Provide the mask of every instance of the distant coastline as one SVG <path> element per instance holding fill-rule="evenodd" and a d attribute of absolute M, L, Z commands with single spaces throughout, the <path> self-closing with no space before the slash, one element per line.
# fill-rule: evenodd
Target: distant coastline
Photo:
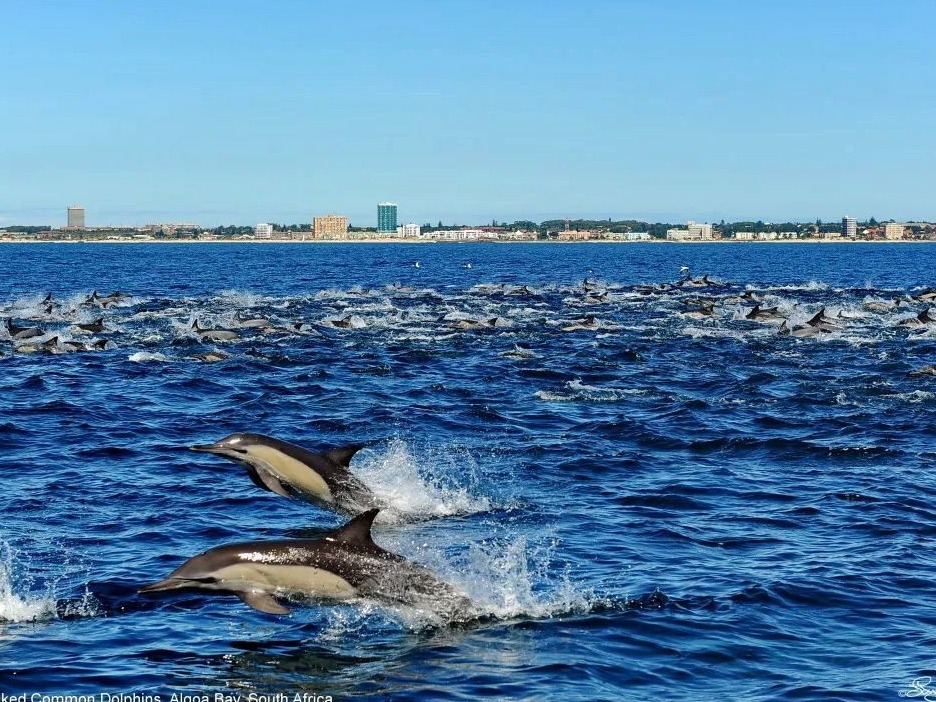
<path fill-rule="evenodd" d="M 235 238 L 190 239 L 11 239 L 0 238 L 0 244 L 37 244 L 76 245 L 85 244 L 100 245 L 147 245 L 238 244 L 253 245 L 276 244 L 303 245 L 366 244 L 396 244 L 425 245 L 442 244 L 467 246 L 481 244 L 514 245 L 518 244 L 555 245 L 660 245 L 693 246 L 713 244 L 724 245 L 820 245 L 887 244 L 931 244 L 936 242 L 931 239 L 902 239 L 892 240 L 870 239 L 819 238 L 760 240 L 713 239 L 709 240 L 672 240 L 656 239 L 635 241 L 620 239 L 562 240 L 528 240 L 518 241 L 496 240 L 474 240 L 458 241 L 438 239 L 384 238 L 304 239 L 257 239 Z"/>

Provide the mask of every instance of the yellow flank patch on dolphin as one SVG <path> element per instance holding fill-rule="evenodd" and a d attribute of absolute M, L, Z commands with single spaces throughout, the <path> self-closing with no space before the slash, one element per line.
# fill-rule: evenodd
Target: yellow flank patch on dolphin
<path fill-rule="evenodd" d="M 357 589 L 341 577 L 323 569 L 296 565 L 279 565 L 263 563 L 237 563 L 219 569 L 215 574 L 219 587 L 236 591 L 260 590 L 274 594 L 299 594 L 314 598 L 329 599 L 348 599 L 357 595 Z"/>
<path fill-rule="evenodd" d="M 251 457 L 263 462 L 270 472 L 283 482 L 287 482 L 295 487 L 315 495 L 320 499 L 329 503 L 334 502 L 334 498 L 329 487 L 322 477 L 312 468 L 274 448 L 260 444 L 253 444 L 246 451 Z"/>

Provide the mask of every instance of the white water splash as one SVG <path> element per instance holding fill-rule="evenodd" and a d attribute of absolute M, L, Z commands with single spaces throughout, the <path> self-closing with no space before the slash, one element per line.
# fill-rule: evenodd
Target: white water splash
<path fill-rule="evenodd" d="M 911 392 L 901 393 L 896 393 L 887 397 L 895 402 L 914 404 L 929 402 L 936 399 L 936 393 L 924 390 L 916 390 Z"/>
<path fill-rule="evenodd" d="M 492 509 L 492 498 L 478 493 L 478 468 L 473 458 L 465 451 L 429 451 L 429 455 L 417 457 L 402 439 L 393 439 L 383 454 L 365 450 L 355 462 L 354 471 L 374 493 L 383 497 L 389 506 L 378 516 L 378 522 L 395 523 L 417 519 L 470 514 Z"/>
<path fill-rule="evenodd" d="M 222 290 L 215 298 L 224 305 L 240 308 L 250 308 L 258 306 L 266 302 L 264 297 L 253 292 L 236 290 Z"/>
<path fill-rule="evenodd" d="M 50 619 L 56 617 L 56 602 L 50 590 L 42 595 L 22 596 L 15 591 L 15 578 L 14 555 L 13 551 L 7 544 L 0 542 L 0 622 L 30 622 Z"/>
<path fill-rule="evenodd" d="M 157 362 L 167 362 L 168 358 L 164 354 L 147 352 L 136 352 L 127 357 L 129 361 L 138 363 Z"/>
<path fill-rule="evenodd" d="M 524 536 L 506 540 L 494 540 L 471 545 L 458 572 L 450 574 L 454 583 L 462 588 L 479 609 L 479 614 L 505 619 L 522 616 L 545 618 L 567 613 L 589 611 L 594 603 L 594 596 L 591 592 L 577 588 L 565 572 L 551 573 L 551 560 L 556 544 L 552 542 L 543 546 L 532 546 Z"/>
<path fill-rule="evenodd" d="M 585 384 L 581 380 L 577 379 L 565 383 L 566 392 L 558 392 L 546 390 L 541 390 L 534 393 L 534 397 L 546 402 L 573 402 L 580 401 L 603 402 L 613 402 L 620 401 L 629 396 L 648 394 L 646 390 L 630 388 L 602 388 Z"/>
<path fill-rule="evenodd" d="M 793 292 L 804 291 L 808 291 L 812 292 L 819 291 L 826 291 L 831 289 L 828 284 L 813 280 L 800 285 L 791 285 L 769 286 L 762 289 L 772 291 L 789 291 Z"/>
<path fill-rule="evenodd" d="M 472 603 L 466 608 L 448 612 L 443 605 L 438 611 L 431 608 L 393 607 L 391 612 L 408 628 L 418 629 L 461 621 L 484 619 L 547 618 L 589 612 L 605 602 L 590 589 L 574 583 L 567 572 L 553 568 L 553 555 L 558 545 L 553 540 L 532 542 L 528 537 L 511 535 L 468 545 L 454 544 L 447 550 L 443 547 L 400 543 L 395 545 L 398 550 L 427 567 Z M 453 548 L 459 548 L 459 553 L 452 555 Z"/>

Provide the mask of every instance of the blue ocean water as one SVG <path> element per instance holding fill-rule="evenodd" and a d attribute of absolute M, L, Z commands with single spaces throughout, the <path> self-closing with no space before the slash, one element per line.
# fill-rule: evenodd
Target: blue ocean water
<path fill-rule="evenodd" d="M 0 329 L 0 441 L 4 458 L 0 530 L 0 693 L 158 695 L 167 702 L 173 693 L 329 695 L 334 699 L 779 700 L 886 700 L 936 689 L 934 633 L 936 375 L 912 374 L 936 362 L 936 325 L 911 323 L 929 304 L 915 297 L 935 283 L 936 247 L 929 245 L 598 245 L 103 245 L 0 245 L 2 317 L 43 332 L 24 343 Z M 374 541 L 429 568 L 470 596 L 484 616 L 452 624 L 422 612 L 370 602 L 299 606 L 287 617 L 260 614 L 231 597 L 144 598 L 135 589 L 165 576 L 190 556 L 227 542 L 309 536 L 344 523 L 341 516 L 258 490 L 236 464 L 186 449 L 238 431 L 263 432 L 316 450 L 367 442 L 350 467 L 402 517 L 375 525 Z M 233 328 L 249 317 L 269 320 L 268 329 L 243 328 L 232 341 L 207 341 L 190 327 Z M 802 328 L 823 308 L 826 330 L 801 337 L 778 333 L 780 326 Z M 673 286 L 682 265 L 720 285 Z M 104 308 L 85 302 L 94 291 L 126 295 Z M 778 309 L 773 320 L 748 320 L 753 305 Z M 105 330 L 83 335 L 74 325 L 100 318 Z M 103 350 L 82 350 L 91 340 L 105 341 Z"/>

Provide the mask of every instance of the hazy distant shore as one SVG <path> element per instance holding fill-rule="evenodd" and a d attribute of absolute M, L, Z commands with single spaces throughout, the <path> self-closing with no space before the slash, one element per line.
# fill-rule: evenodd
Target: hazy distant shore
<path fill-rule="evenodd" d="M 347 239 L 180 239 L 173 240 L 159 239 L 106 239 L 102 240 L 88 239 L 73 240 L 57 239 L 36 240 L 16 239 L 0 239 L 0 244 L 60 244 L 64 245 L 89 244 L 138 245 L 155 244 L 160 245 L 183 244 L 306 244 L 319 245 L 342 244 L 452 244 L 467 245 L 489 243 L 504 245 L 521 244 L 574 244 L 578 245 L 601 244 L 610 245 L 657 244 L 690 245 L 721 244 L 729 245 L 768 244 L 795 245 L 800 244 L 895 244 L 936 243 L 936 240 L 904 239 L 899 240 L 835 239 L 819 239 L 743 240 L 725 239 L 694 241 L 678 241 L 657 239 L 636 241 L 600 239 L 588 240 L 531 240 L 519 241 L 497 240 L 463 240 L 386 238 L 374 239 L 347 238 Z"/>

